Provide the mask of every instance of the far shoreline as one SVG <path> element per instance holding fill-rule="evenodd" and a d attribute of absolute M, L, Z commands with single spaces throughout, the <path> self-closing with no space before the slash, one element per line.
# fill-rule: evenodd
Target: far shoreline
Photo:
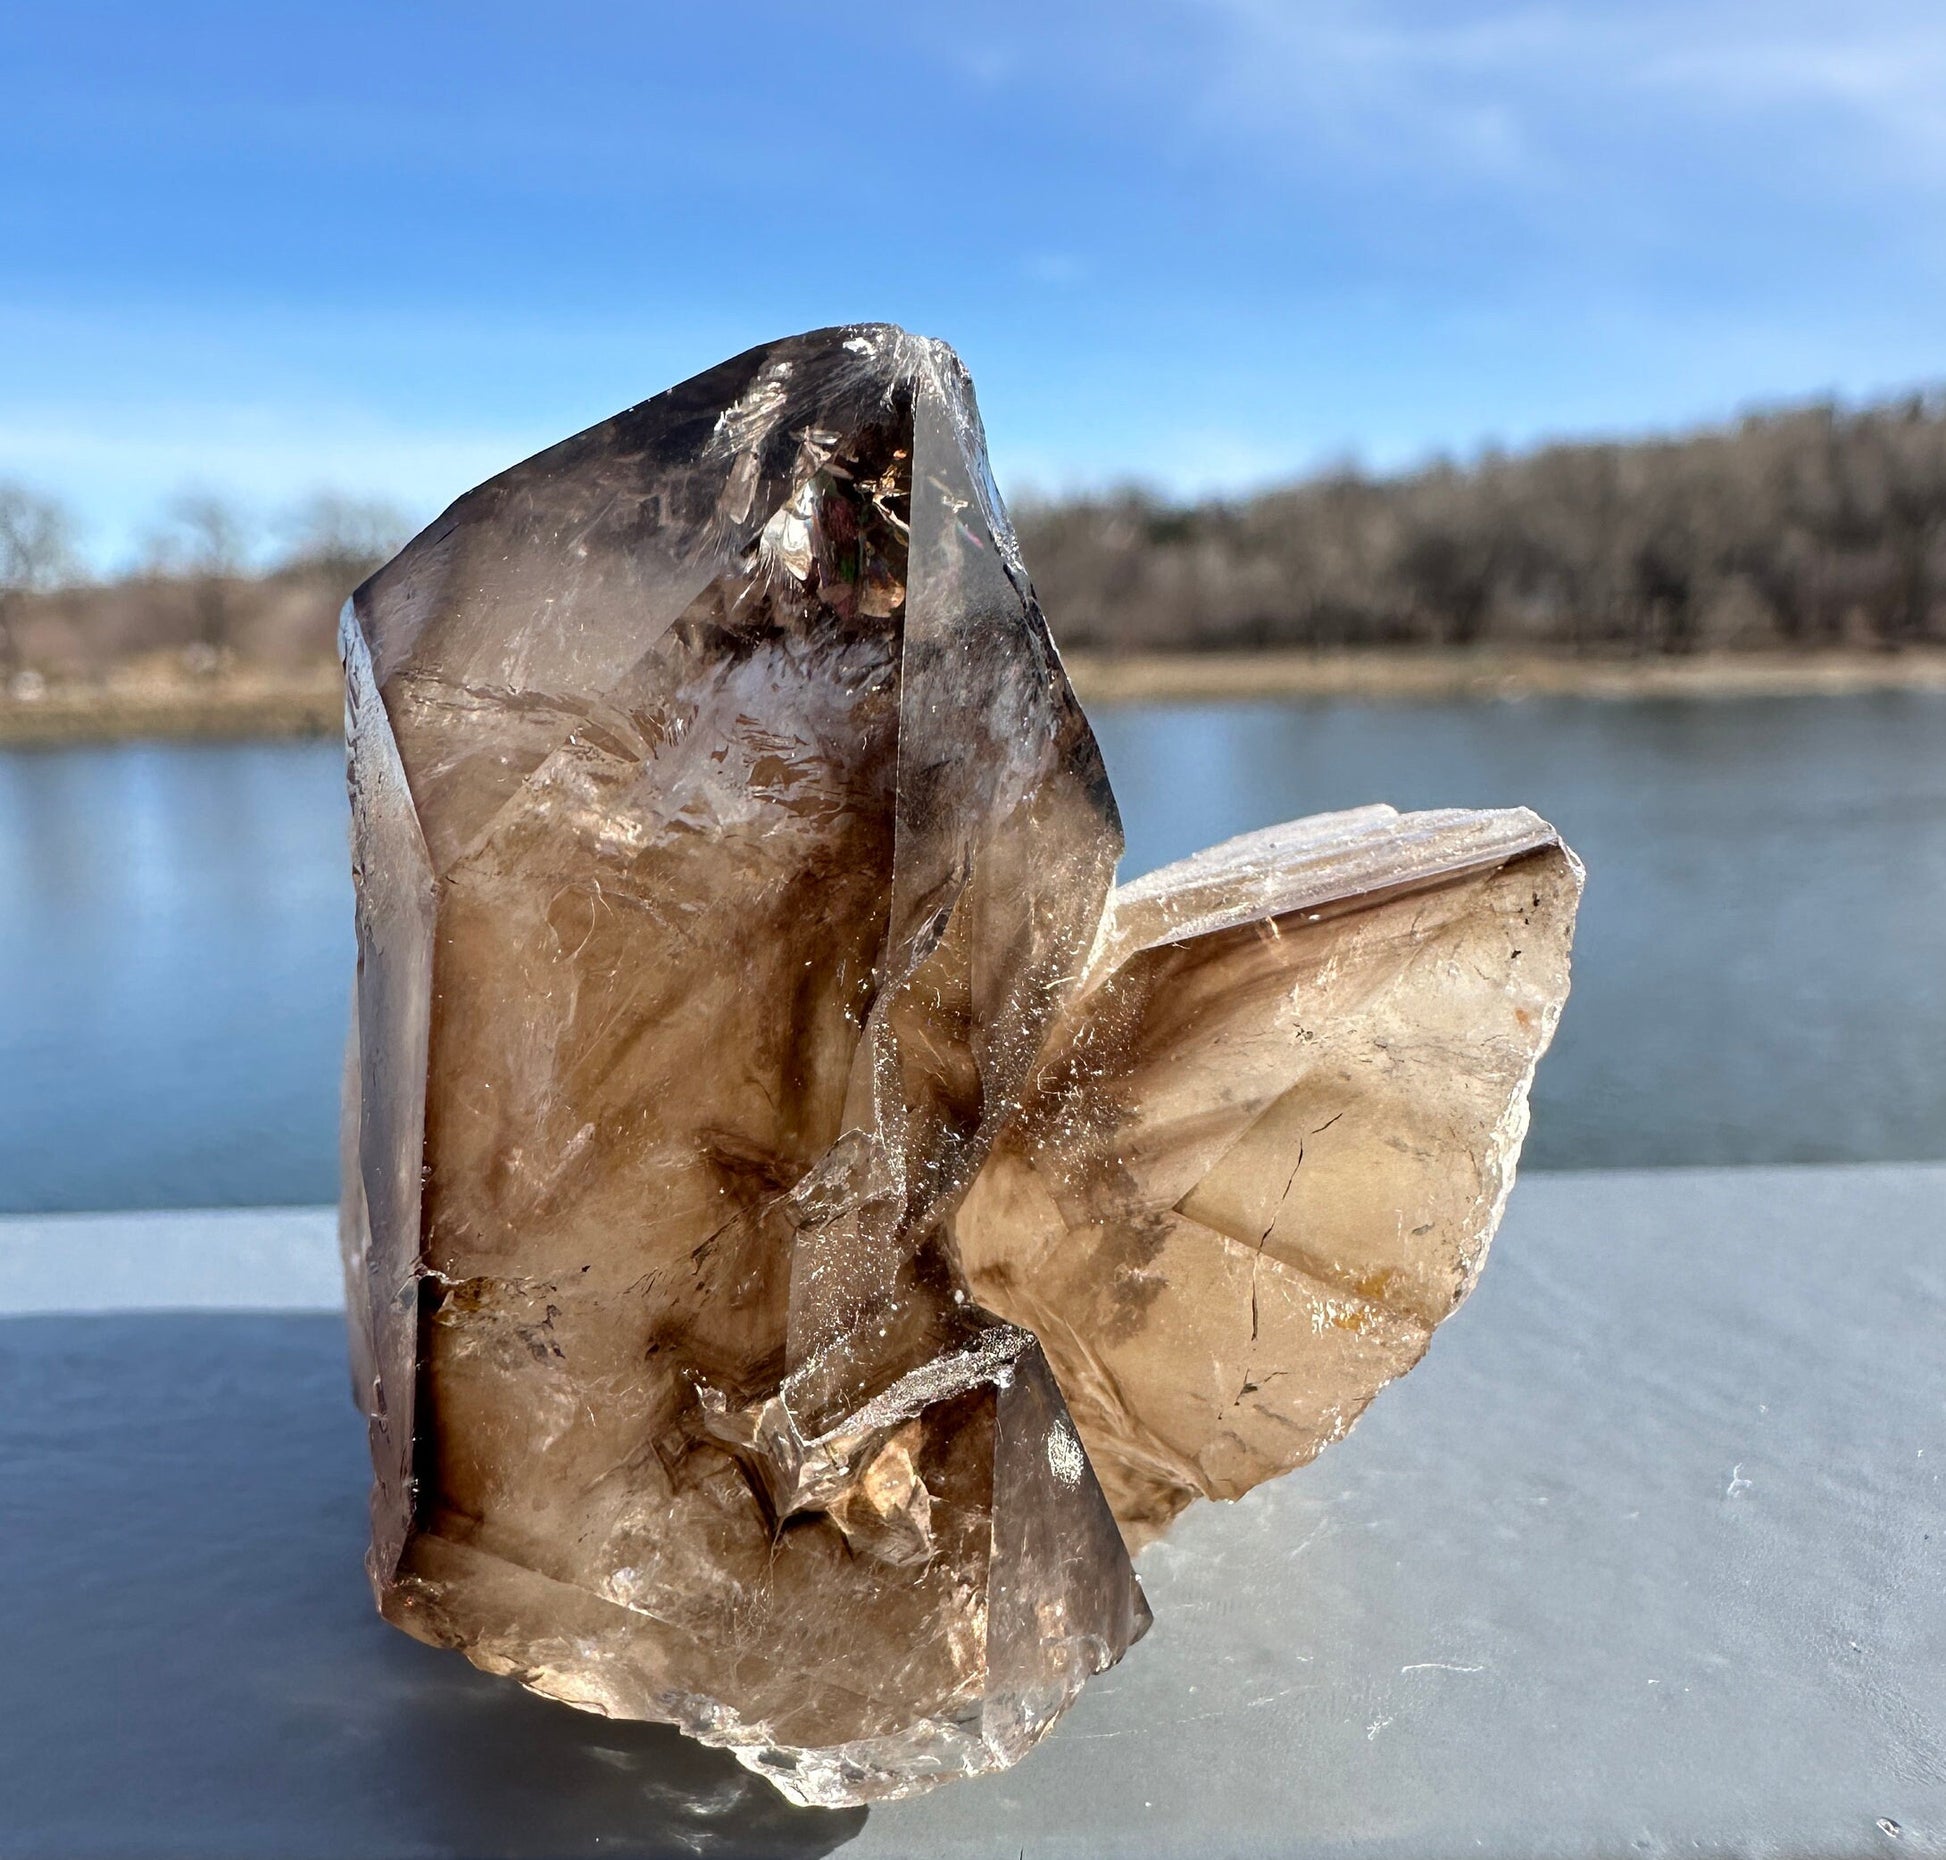
<path fill-rule="evenodd" d="M 1946 690 L 1946 650 L 1717 654 L 1625 660 L 1482 651 L 1365 650 L 1115 654 L 1075 651 L 1062 655 L 1078 695 L 1089 705 L 1270 701 L 1404 704 L 1549 698 L 1689 700 Z M 53 681 L 0 693 L 0 746 L 80 744 L 154 740 L 257 740 L 335 736 L 342 727 L 342 685 L 335 663 L 284 671 L 243 668 L 201 675 L 119 671 L 98 679 Z"/>
<path fill-rule="evenodd" d="M 1813 653 L 1721 653 L 1634 659 L 1606 659 L 1485 651 L 1399 649 L 1267 650 L 1254 652 L 1102 655 L 1079 653 L 1063 655 L 1083 703 L 1108 704 L 1269 700 L 1403 703 L 1567 697 L 1607 700 L 1692 699 L 1853 694 L 1874 691 L 1946 691 L 1946 649 L 1917 649 L 1897 653 L 1855 649 Z"/>

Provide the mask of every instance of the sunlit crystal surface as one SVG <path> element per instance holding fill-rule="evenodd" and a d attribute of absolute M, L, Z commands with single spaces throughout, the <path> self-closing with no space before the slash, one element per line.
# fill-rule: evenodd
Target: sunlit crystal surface
<path fill-rule="evenodd" d="M 811 1803 L 882 1799 L 1016 1761 L 1149 1620 L 1128 1552 L 1196 1495 L 1231 1497 L 1309 1457 L 1419 1352 L 1476 1275 L 1513 1174 L 1531 1072 L 1559 1014 L 1579 868 L 1530 814 L 1339 815 L 1254 836 L 1114 891 L 1120 830 L 1095 745 L 1054 654 L 989 475 L 969 382 L 945 347 L 876 325 L 818 332 L 752 351 L 517 467 L 464 498 L 358 592 L 344 623 L 360 960 L 343 1214 L 355 1368 L 375 1457 L 371 1578 L 388 1619 L 570 1704 L 680 1724 Z"/>

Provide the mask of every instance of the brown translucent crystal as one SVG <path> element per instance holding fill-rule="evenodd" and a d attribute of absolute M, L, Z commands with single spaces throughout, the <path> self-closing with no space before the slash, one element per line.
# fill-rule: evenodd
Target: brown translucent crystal
<path fill-rule="evenodd" d="M 1476 1275 L 1512 1177 L 1532 1069 L 1559 1015 L 1579 867 L 1533 815 L 1357 811 L 1256 835 L 1115 890 L 1120 829 L 1095 744 L 1062 673 L 989 475 L 970 383 L 945 346 L 876 325 L 818 332 L 751 351 L 517 467 L 465 497 L 357 593 L 343 626 L 360 956 L 343 1202 L 354 1370 L 374 1452 L 372 1582 L 389 1620 L 572 1705 L 679 1724 L 811 1803 L 883 1799 L 1014 1762 L 1149 1621 L 1128 1551 L 1197 1495 L 1231 1496 L 1308 1458 L 1416 1356 Z"/>

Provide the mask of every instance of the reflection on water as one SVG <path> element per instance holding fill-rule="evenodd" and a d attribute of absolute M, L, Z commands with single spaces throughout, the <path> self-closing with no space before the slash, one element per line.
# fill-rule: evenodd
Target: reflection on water
<path fill-rule="evenodd" d="M 1619 704 L 1566 700 L 1443 706 L 1196 705 L 1105 710 L 1096 718 L 1128 826 L 1127 875 L 1275 819 L 1378 799 L 1410 806 L 1528 803 L 1553 818 L 1591 867 L 1573 1000 L 1538 1084 L 1530 1161 L 1555 1166 L 1917 1158 L 1946 1155 L 1946 699 L 1889 693 L 1854 698 Z M 0 763 L 0 1209 L 323 1201 L 335 1193 L 335 1093 L 351 952 L 340 754 L 333 745 L 246 744 L 4 752 Z"/>
<path fill-rule="evenodd" d="M 1915 1159 L 1946 1154 L 1946 698 L 1893 692 L 1849 698 L 1617 703 L 1577 700 L 1419 707 L 1258 705 L 1135 707 L 1096 720 L 1127 822 L 1130 872 L 1290 815 L 1383 800 L 1401 806 L 1529 804 L 1554 821 L 1590 868 L 1570 1000 L 1555 1047 L 1538 1074 L 1528 1161 L 1548 1167 Z"/>
<path fill-rule="evenodd" d="M 323 1201 L 335 1198 L 335 1102 L 352 960 L 342 752 L 332 744 L 177 745 L 0 753 L 0 1155 L 0 1208 L 14 1210 Z"/>

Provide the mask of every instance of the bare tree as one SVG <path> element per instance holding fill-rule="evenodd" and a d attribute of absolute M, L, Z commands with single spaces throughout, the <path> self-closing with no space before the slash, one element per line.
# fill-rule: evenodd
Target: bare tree
<path fill-rule="evenodd" d="M 382 498 L 358 498 L 323 490 L 289 513 L 282 527 L 289 541 L 285 561 L 289 567 L 320 572 L 350 588 L 398 551 L 413 531 L 410 521 L 397 506 Z"/>
<path fill-rule="evenodd" d="M 151 570 L 184 578 L 193 584 L 198 642 L 206 654 L 216 654 L 229 645 L 234 618 L 234 583 L 247 571 L 250 533 L 238 508 L 220 496 L 205 491 L 185 491 L 172 500 L 167 509 L 167 528 L 150 543 Z"/>
<path fill-rule="evenodd" d="M 72 521 L 62 505 L 16 482 L 0 480 L 0 672 L 10 673 L 18 669 L 20 659 L 15 623 L 20 597 L 60 585 L 75 573 Z"/>

